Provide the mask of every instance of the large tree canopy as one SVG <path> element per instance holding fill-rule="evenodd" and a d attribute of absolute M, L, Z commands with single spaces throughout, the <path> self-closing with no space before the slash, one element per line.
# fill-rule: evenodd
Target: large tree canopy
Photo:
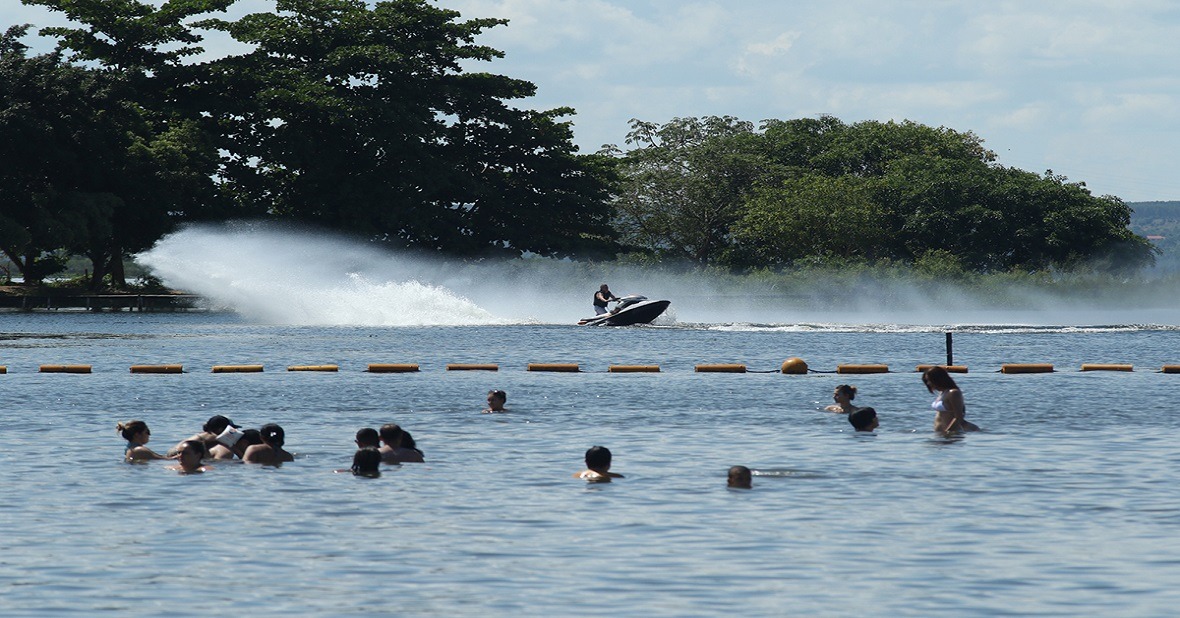
<path fill-rule="evenodd" d="M 211 20 L 203 23 L 254 47 L 252 52 L 211 62 L 201 72 L 205 79 L 195 90 L 207 113 L 216 119 L 227 159 L 223 173 L 236 198 L 245 204 L 266 204 L 273 214 L 357 232 L 398 245 L 465 255 L 532 252 L 547 255 L 575 255 L 607 248 L 610 234 L 605 165 L 596 157 L 576 156 L 569 125 L 559 119 L 573 110 L 534 112 L 513 108 L 506 102 L 534 94 L 534 84 L 501 76 L 461 71 L 460 62 L 496 58 L 501 52 L 472 43 L 480 31 L 505 22 L 493 19 L 458 21 L 459 14 L 418 0 L 380 1 L 371 7 L 361 0 L 279 0 L 277 13 L 250 14 L 234 22 Z"/>
<path fill-rule="evenodd" d="M 994 156 L 976 135 L 907 122 L 868 121 L 849 125 L 827 116 L 815 119 L 764 121 L 759 130 L 734 118 L 676 119 L 662 126 L 633 120 L 632 151 L 618 153 L 623 186 L 619 193 L 620 228 L 630 246 L 661 256 L 743 268 L 789 266 L 801 260 L 873 261 L 880 259 L 915 263 L 932 255 L 953 256 L 959 265 L 978 272 L 999 272 L 1015 269 L 1040 270 L 1086 264 L 1119 271 L 1139 268 L 1153 260 L 1151 244 L 1127 230 L 1130 209 L 1117 197 L 1095 197 L 1082 185 L 1050 173 L 1040 175 L 996 165 Z"/>

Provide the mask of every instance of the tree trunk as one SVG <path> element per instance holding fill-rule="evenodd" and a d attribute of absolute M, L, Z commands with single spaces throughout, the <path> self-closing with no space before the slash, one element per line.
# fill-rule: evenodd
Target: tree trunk
<path fill-rule="evenodd" d="M 108 261 L 105 253 L 97 252 L 91 252 L 88 256 L 91 261 L 93 270 L 89 286 L 92 291 L 100 291 L 106 274 Z"/>
<path fill-rule="evenodd" d="M 120 290 L 124 290 L 128 287 L 126 281 L 125 269 L 123 262 L 123 252 L 119 247 L 111 251 L 109 266 L 109 270 L 113 287 Z"/>

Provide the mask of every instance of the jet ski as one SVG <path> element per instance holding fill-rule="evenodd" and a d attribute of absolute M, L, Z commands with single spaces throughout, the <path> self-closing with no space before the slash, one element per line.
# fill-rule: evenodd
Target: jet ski
<path fill-rule="evenodd" d="M 628 295 L 618 299 L 616 307 L 607 313 L 593 317 L 580 319 L 578 325 L 607 326 L 624 326 L 649 323 L 664 312 L 671 303 L 667 300 L 649 300 L 645 297 L 640 295 Z"/>

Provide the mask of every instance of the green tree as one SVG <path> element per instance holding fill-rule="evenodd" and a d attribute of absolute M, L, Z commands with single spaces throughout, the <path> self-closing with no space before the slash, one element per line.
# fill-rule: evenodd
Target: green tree
<path fill-rule="evenodd" d="M 458 20 L 459 14 L 420 0 L 379 1 L 371 6 L 360 0 L 278 0 L 276 13 L 250 14 L 236 21 L 209 20 L 200 25 L 224 31 L 254 50 L 202 66 L 209 79 L 195 89 L 196 98 L 219 123 L 226 187 L 242 205 L 265 204 L 272 215 L 343 229 L 395 245 L 466 255 L 534 253 L 559 256 L 592 253 L 609 247 L 611 209 L 607 203 L 610 169 L 599 157 L 577 156 L 565 109 L 538 112 L 515 109 L 506 102 L 534 94 L 533 83 L 486 73 L 463 72 L 461 62 L 493 60 L 502 53 L 472 42 L 484 29 L 505 23 L 496 19 Z"/>
<path fill-rule="evenodd" d="M 633 120 L 625 142 L 633 147 L 620 158 L 621 187 L 615 204 L 618 211 L 616 226 L 625 245 L 658 255 L 704 265 L 718 261 L 730 245 L 730 228 L 741 215 L 745 199 L 760 176 L 765 174 L 770 166 L 761 153 L 753 124 L 730 117 L 707 117 L 703 118 L 677 118 L 663 125 Z"/>
<path fill-rule="evenodd" d="M 98 287 L 107 275 L 117 287 L 126 286 L 123 263 L 127 255 L 147 248 L 180 220 L 204 218 L 221 212 L 214 179 L 218 161 L 215 145 L 202 128 L 209 122 L 188 105 L 188 87 L 200 74 L 184 60 L 202 51 L 200 35 L 187 24 L 193 17 L 227 8 L 234 0 L 171 0 L 158 4 L 126 0 L 23 0 L 63 13 L 81 27 L 44 28 L 40 33 L 58 38 L 58 52 L 70 52 L 70 59 L 100 67 L 94 73 L 103 84 L 101 105 L 104 111 L 96 125 L 111 132 L 97 148 L 80 143 L 77 154 L 87 156 L 92 188 L 106 197 L 75 200 L 78 204 L 90 204 L 87 228 L 74 235 L 66 245 L 73 251 L 88 256 L 93 263 L 92 286 Z"/>

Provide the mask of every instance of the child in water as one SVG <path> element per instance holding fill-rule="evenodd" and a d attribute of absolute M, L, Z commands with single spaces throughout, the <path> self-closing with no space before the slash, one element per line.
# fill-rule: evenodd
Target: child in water
<path fill-rule="evenodd" d="M 169 469 L 178 471 L 184 474 L 192 474 L 203 473 L 209 469 L 202 465 L 202 460 L 206 453 L 205 444 L 195 440 L 187 440 L 178 445 L 178 463 L 169 467 Z"/>
<path fill-rule="evenodd" d="M 483 410 L 483 413 L 490 413 L 505 412 L 505 407 L 507 395 L 505 391 L 501 390 L 490 390 L 487 395 L 487 401 L 488 407 Z"/>

